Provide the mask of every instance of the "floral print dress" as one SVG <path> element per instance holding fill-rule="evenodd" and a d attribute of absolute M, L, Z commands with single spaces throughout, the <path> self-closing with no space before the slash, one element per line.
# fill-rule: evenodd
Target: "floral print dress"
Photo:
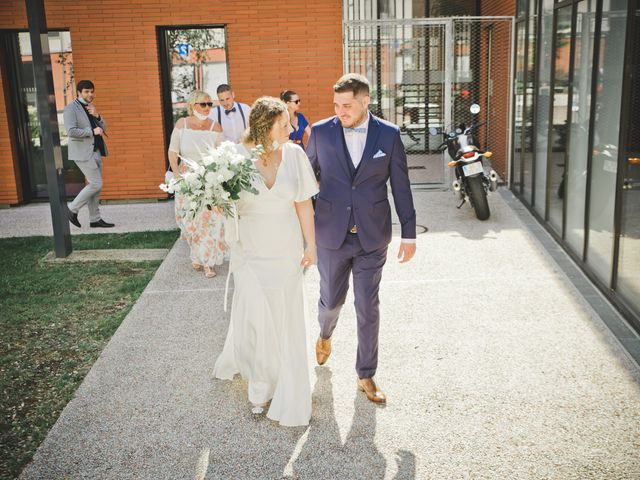
<path fill-rule="evenodd" d="M 225 258 L 226 250 L 224 239 L 224 228 L 223 215 L 214 210 L 204 209 L 191 218 L 187 215 L 187 200 L 182 194 L 175 192 L 175 216 L 177 224 L 181 231 L 181 239 L 186 240 L 190 247 L 190 257 L 193 264 L 211 267 L 222 264 Z M 172 133 L 169 150 L 192 161 L 200 163 L 209 150 L 216 147 L 221 139 L 219 133 L 212 130 L 195 130 L 188 127 L 187 120 L 185 119 L 186 128 L 175 128 Z M 180 162 L 180 173 L 185 173 L 187 168 L 185 163 Z"/>

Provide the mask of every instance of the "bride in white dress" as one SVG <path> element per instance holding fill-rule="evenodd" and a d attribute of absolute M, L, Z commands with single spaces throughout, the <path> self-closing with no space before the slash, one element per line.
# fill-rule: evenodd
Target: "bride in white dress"
<path fill-rule="evenodd" d="M 267 417 L 285 426 L 308 425 L 311 414 L 311 389 L 306 314 L 303 286 L 303 268 L 316 262 L 315 236 L 311 198 L 318 192 L 317 183 L 307 156 L 299 146 L 288 142 L 291 127 L 286 105 L 276 98 L 262 97 L 252 105 L 248 130 L 237 150 L 248 156 L 250 149 L 259 144 L 266 146 L 266 153 L 254 163 L 261 174 L 255 183 L 258 195 L 243 192 L 237 204 L 239 217 L 237 236 L 233 220 L 227 223 L 226 240 L 231 250 L 230 269 L 234 277 L 234 290 L 229 329 L 223 350 L 215 363 L 214 377 L 231 380 L 238 372 L 248 383 L 248 396 L 255 413 L 260 413 L 270 400 Z"/>

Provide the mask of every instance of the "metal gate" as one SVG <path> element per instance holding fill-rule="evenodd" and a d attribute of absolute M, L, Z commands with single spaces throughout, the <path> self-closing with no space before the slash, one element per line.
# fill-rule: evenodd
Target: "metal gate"
<path fill-rule="evenodd" d="M 450 169 L 446 164 L 448 160 L 436 150 L 443 137 L 429 135 L 429 128 L 434 127 L 440 130 L 462 123 L 481 123 L 478 133 L 482 147 L 494 151 L 493 168 L 506 179 L 511 136 L 510 132 L 513 25 L 513 17 L 460 17 L 456 18 L 430 18 L 395 20 L 349 21 L 344 23 L 344 71 L 361 73 L 371 81 L 371 112 L 399 126 L 407 152 L 412 184 L 427 188 L 444 188 L 450 184 Z M 475 103 L 479 104 L 482 111 L 477 115 L 472 115 L 468 108 Z"/>

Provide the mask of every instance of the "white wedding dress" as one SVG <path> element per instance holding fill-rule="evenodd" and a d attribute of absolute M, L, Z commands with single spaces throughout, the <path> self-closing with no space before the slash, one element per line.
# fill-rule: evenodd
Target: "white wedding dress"
<path fill-rule="evenodd" d="M 299 146 L 288 143 L 283 145 L 282 159 L 272 189 L 267 188 L 261 176 L 254 183 L 259 192 L 258 196 L 243 191 L 238 202 L 238 234 L 236 238 L 234 219 L 227 220 L 226 239 L 231 251 L 230 268 L 234 278 L 234 289 L 228 334 L 222 352 L 215 363 L 214 376 L 221 379 L 232 379 L 238 372 L 248 383 L 249 402 L 258 405 L 272 400 L 266 416 L 285 426 L 308 425 L 311 414 L 311 386 L 306 307 L 303 288 L 303 270 L 300 264 L 303 254 L 303 236 L 294 203 L 306 200 L 318 192 L 317 184 L 307 156 Z M 243 146 L 238 145 L 239 153 L 250 155 Z"/>

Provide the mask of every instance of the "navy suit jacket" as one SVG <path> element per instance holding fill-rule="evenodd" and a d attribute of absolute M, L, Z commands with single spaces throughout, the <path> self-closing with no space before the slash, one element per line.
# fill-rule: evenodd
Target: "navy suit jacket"
<path fill-rule="evenodd" d="M 313 125 L 307 148 L 307 153 L 320 184 L 320 189 L 316 204 L 315 215 L 316 241 L 319 247 L 336 250 L 342 246 L 353 223 L 357 226 L 359 240 L 364 250 L 368 252 L 387 246 L 391 239 L 391 213 L 386 182 L 390 181 L 396 211 L 400 221 L 402 238 L 413 239 L 416 235 L 416 216 L 411 192 L 405 151 L 398 127 L 370 114 L 366 143 L 361 161 L 357 169 L 353 167 L 346 145 L 342 125 L 337 117 L 326 119 Z"/>

